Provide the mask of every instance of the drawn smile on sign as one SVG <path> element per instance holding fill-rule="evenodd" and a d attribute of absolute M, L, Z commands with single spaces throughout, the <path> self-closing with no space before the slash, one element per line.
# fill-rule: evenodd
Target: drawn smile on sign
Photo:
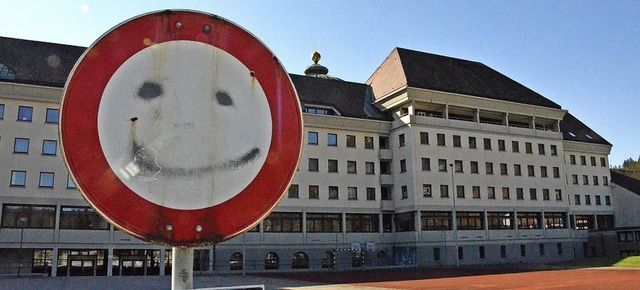
<path fill-rule="evenodd" d="M 270 111 L 265 94 L 250 69 L 230 54 L 213 46 L 194 41 L 169 41 L 148 47 L 135 54 L 121 65 L 108 82 L 103 94 L 98 113 L 98 128 L 100 143 L 108 163 L 121 181 L 139 196 L 159 205 L 179 209 L 198 209 L 217 205 L 226 201 L 238 194 L 254 179 L 264 164 L 270 144 L 272 131 Z"/>

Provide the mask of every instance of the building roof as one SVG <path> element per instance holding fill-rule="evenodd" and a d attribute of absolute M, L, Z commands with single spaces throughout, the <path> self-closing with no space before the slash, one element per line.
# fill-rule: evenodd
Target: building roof
<path fill-rule="evenodd" d="M 560 124 L 560 129 L 562 133 L 564 140 L 582 142 L 593 143 L 607 145 L 613 145 L 571 114 L 567 112 L 564 117 Z"/>
<path fill-rule="evenodd" d="M 638 171 L 631 174 L 624 174 L 627 173 L 623 170 L 611 170 L 611 182 L 612 182 L 640 196 L 640 180 L 630 176 L 631 175 L 638 175 Z"/>
<path fill-rule="evenodd" d="M 16 75 L 10 82 L 38 85 L 57 87 L 63 87 L 70 72 L 75 64 L 76 60 L 82 55 L 86 48 L 75 46 L 4 37 L 0 37 L 0 63 L 9 68 Z"/>
<path fill-rule="evenodd" d="M 306 76 L 291 74 L 290 76 L 303 106 L 308 105 L 318 105 L 332 107 L 336 109 L 341 116 L 359 118 L 383 120 L 391 121 L 392 117 L 387 113 L 382 112 L 373 106 L 373 98 L 371 88 L 365 84 L 350 82 L 337 79 L 318 78 L 311 76 Z"/>
<path fill-rule="evenodd" d="M 376 99 L 404 86 L 480 97 L 498 100 L 561 109 L 559 105 L 517 82 L 481 63 L 472 61 L 400 48 L 395 48 L 383 63 L 367 82 L 373 86 Z M 400 75 L 391 79 L 383 77 L 376 77 L 376 74 L 387 75 L 391 72 L 395 72 Z"/>

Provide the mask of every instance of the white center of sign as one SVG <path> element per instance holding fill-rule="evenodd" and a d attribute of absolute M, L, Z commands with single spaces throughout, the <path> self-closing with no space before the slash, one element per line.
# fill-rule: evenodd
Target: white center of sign
<path fill-rule="evenodd" d="M 272 136 L 272 123 L 269 105 L 262 87 L 246 66 L 229 53 L 210 45 L 193 41 L 169 41 L 148 47 L 138 52 L 122 64 L 110 79 L 103 93 L 98 112 L 98 131 L 100 143 L 107 161 L 114 172 L 127 187 L 143 198 L 158 205 L 181 210 L 199 209 L 218 205 L 239 194 L 257 175 L 266 160 Z"/>

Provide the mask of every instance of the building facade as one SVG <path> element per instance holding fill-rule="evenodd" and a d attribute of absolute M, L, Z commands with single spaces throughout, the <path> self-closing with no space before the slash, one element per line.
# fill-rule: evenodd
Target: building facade
<path fill-rule="evenodd" d="M 429 267 L 463 265 L 555 262 L 583 257 L 587 251 L 588 230 L 613 228 L 617 222 L 608 161 L 611 144 L 558 105 L 481 63 L 396 48 L 365 83 L 348 82 L 328 75 L 328 70 L 319 64 L 319 53 L 303 75 L 290 75 L 302 105 L 305 143 L 296 178 L 278 207 L 254 229 L 229 241 L 195 250 L 195 271 L 314 271 L 407 265 Z M 0 37 L 0 177 L 0 270 L 1 274 L 70 275 L 161 275 L 170 274 L 170 249 L 142 242 L 109 225 L 82 199 L 63 163 L 58 138 L 58 114 L 64 82 L 84 48 Z"/>

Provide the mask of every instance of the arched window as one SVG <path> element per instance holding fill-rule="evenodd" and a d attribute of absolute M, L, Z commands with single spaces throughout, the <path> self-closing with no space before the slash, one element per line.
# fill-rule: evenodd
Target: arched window
<path fill-rule="evenodd" d="M 268 252 L 265 258 L 265 269 L 278 269 L 279 265 L 279 258 L 277 254 L 273 252 Z"/>
<path fill-rule="evenodd" d="M 230 258 L 230 270 L 242 270 L 243 268 L 243 255 L 241 254 L 242 253 L 236 252 L 232 254 Z"/>
<path fill-rule="evenodd" d="M 333 252 L 327 251 L 323 253 L 322 260 L 322 268 L 331 268 L 331 269 L 335 268 L 335 263 L 336 263 L 335 259 L 335 255 Z"/>
<path fill-rule="evenodd" d="M 309 259 L 307 254 L 303 252 L 298 252 L 293 255 L 291 264 L 291 268 L 294 269 L 308 269 L 309 267 Z"/>

